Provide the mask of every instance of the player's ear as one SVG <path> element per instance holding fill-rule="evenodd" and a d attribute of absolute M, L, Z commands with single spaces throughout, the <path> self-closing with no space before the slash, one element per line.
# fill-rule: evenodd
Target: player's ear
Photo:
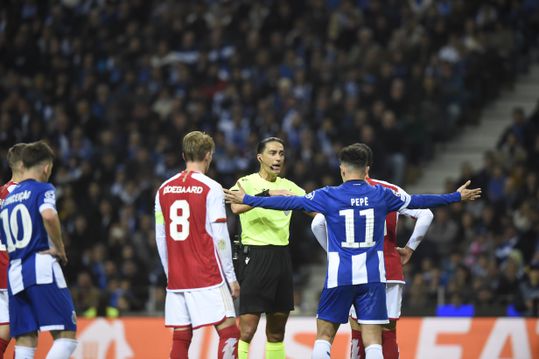
<path fill-rule="evenodd" d="M 262 158 L 260 154 L 257 154 L 257 160 L 260 164 L 262 162 Z"/>

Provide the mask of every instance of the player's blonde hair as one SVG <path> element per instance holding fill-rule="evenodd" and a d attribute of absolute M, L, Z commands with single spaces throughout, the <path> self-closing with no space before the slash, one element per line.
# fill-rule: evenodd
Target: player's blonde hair
<path fill-rule="evenodd" d="M 187 161 L 192 161 L 197 162 L 203 160 L 207 153 L 212 153 L 215 148 L 215 144 L 211 136 L 203 132 L 199 131 L 193 131 L 184 136 L 182 144 L 182 148 L 184 159 Z"/>

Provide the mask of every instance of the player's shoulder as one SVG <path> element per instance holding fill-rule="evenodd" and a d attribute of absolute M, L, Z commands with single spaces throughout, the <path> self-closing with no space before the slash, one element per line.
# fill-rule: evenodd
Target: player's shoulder
<path fill-rule="evenodd" d="M 195 172 L 192 174 L 192 178 L 197 181 L 207 186 L 211 190 L 215 190 L 222 191 L 222 187 L 220 183 L 215 180 L 211 178 L 205 174 L 199 172 Z"/>
<path fill-rule="evenodd" d="M 17 191 L 28 190 L 40 192 L 43 191 L 55 191 L 55 189 L 54 185 L 48 182 L 43 182 L 32 180 L 22 181 L 17 187 L 16 185 L 13 191 L 13 192 Z"/>
<path fill-rule="evenodd" d="M 395 191 L 401 191 L 402 189 L 398 186 L 392 183 L 378 179 L 368 178 L 367 182 L 372 185 L 374 186 L 379 185 L 379 186 L 391 189 Z"/>
<path fill-rule="evenodd" d="M 337 191 L 338 193 L 338 187 L 340 186 L 326 186 L 313 190 L 313 191 L 306 194 L 305 197 L 312 200 L 313 199 L 317 196 L 318 198 L 323 197 L 329 194 L 329 193 Z"/>

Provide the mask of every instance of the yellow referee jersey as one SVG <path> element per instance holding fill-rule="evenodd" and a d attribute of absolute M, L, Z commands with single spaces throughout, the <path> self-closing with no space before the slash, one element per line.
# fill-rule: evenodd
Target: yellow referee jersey
<path fill-rule="evenodd" d="M 258 208 L 253 208 L 250 211 L 240 214 L 240 221 L 242 229 L 241 240 L 244 245 L 251 245 L 255 246 L 266 245 L 276 245 L 281 246 L 288 245 L 289 241 L 289 227 L 292 211 L 287 211 Z M 275 181 L 271 182 L 264 179 L 257 172 L 256 173 L 243 177 L 238 180 L 247 195 L 255 195 L 266 190 L 287 190 L 297 195 L 305 195 L 305 191 L 301 188 L 291 181 L 283 178 L 277 177 Z M 236 184 L 231 190 L 238 189 Z"/>

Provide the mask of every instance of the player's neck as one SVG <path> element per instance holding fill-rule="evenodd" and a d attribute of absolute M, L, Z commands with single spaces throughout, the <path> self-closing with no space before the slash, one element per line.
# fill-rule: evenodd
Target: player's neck
<path fill-rule="evenodd" d="M 277 177 L 278 176 L 274 173 L 269 172 L 265 171 L 262 169 L 260 169 L 258 173 L 261 178 L 267 181 L 271 182 L 275 182 Z"/>
<path fill-rule="evenodd" d="M 199 172 L 205 174 L 206 172 L 206 164 L 203 162 L 197 162 L 190 161 L 186 162 L 186 171 L 197 172 Z"/>
<path fill-rule="evenodd" d="M 24 175 L 18 180 L 13 182 L 19 183 L 26 180 L 34 180 L 40 182 L 44 182 L 40 176 L 34 173 L 28 173 Z"/>
<path fill-rule="evenodd" d="M 13 174 L 12 178 L 10 180 L 11 182 L 18 183 L 22 181 L 23 180 L 23 176 L 20 174 Z"/>

